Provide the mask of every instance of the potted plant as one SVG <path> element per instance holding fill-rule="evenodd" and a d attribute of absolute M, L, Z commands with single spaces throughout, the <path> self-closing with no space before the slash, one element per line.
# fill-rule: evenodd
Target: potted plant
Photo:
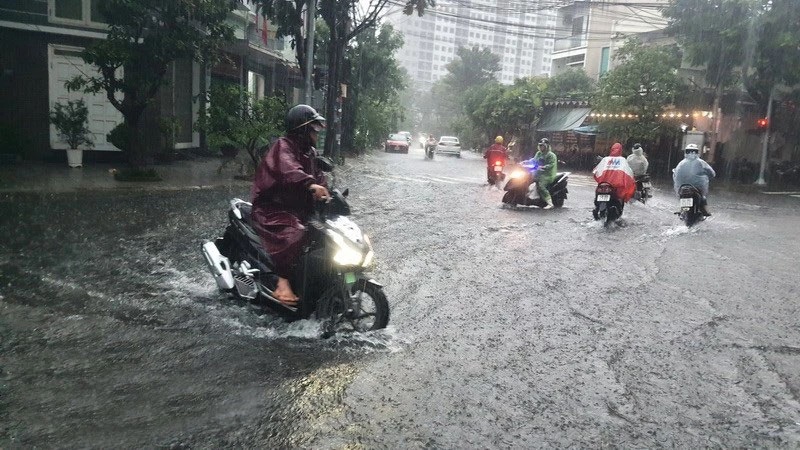
<path fill-rule="evenodd" d="M 83 148 L 89 148 L 93 146 L 93 142 L 90 137 L 91 134 L 88 125 L 88 109 L 83 99 L 75 101 L 71 100 L 65 105 L 61 103 L 56 103 L 53 110 L 50 115 L 50 121 L 55 127 L 61 139 L 65 141 L 70 146 L 67 150 L 68 165 L 71 167 L 82 167 L 82 156 Z"/>

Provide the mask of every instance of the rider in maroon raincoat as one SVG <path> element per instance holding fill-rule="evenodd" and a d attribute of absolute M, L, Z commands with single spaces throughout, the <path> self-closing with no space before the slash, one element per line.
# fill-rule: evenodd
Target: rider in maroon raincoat
<path fill-rule="evenodd" d="M 327 199 L 329 195 L 324 174 L 316 165 L 316 145 L 319 131 L 324 128 L 325 119 L 308 105 L 297 105 L 288 111 L 285 121 L 287 134 L 276 141 L 263 158 L 256 172 L 252 189 L 252 224 L 258 233 L 267 251 L 273 259 L 275 270 L 279 278 L 274 294 L 275 298 L 289 306 L 296 306 L 298 299 L 291 287 L 289 281 L 302 250 L 306 235 L 305 224 L 313 211 L 313 201 Z"/>

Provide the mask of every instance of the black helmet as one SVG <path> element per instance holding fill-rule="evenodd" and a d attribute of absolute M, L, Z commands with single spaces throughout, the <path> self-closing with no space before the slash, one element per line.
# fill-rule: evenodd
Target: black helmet
<path fill-rule="evenodd" d="M 638 149 L 642 147 L 641 144 L 637 143 L 635 144 L 634 144 L 633 148 L 636 149 Z"/>
<path fill-rule="evenodd" d="M 546 138 L 542 138 L 539 143 L 540 144 L 548 145 L 549 144 L 549 140 Z"/>
<path fill-rule="evenodd" d="M 318 113 L 315 109 L 310 106 L 302 104 L 300 104 L 291 108 L 287 113 L 285 119 L 285 128 L 288 133 L 296 133 L 301 132 L 303 127 L 312 123 L 316 123 L 321 126 L 324 126 L 325 118 Z"/>

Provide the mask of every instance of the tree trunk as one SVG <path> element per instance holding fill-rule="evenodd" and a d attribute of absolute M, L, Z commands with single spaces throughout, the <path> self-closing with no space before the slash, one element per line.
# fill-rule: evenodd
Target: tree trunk
<path fill-rule="evenodd" d="M 125 116 L 125 123 L 129 130 L 128 143 L 128 149 L 126 149 L 128 153 L 128 164 L 134 169 L 142 169 L 145 165 L 145 158 L 144 139 L 142 139 L 143 130 L 140 127 L 141 114 L 133 113 Z"/>
<path fill-rule="evenodd" d="M 709 152 L 707 158 L 707 162 L 711 164 L 715 162 L 715 157 L 716 145 L 718 141 L 719 128 L 721 120 L 721 112 L 720 103 L 723 89 L 721 84 L 719 84 L 715 90 L 715 95 L 712 108 L 713 115 L 712 122 L 712 128 Z"/>
<path fill-rule="evenodd" d="M 335 11 L 330 11 L 327 16 L 329 20 L 326 20 L 330 30 L 330 36 L 327 50 L 328 52 L 328 76 L 326 90 L 326 103 L 325 116 L 328 122 L 328 127 L 326 135 L 324 153 L 327 156 L 335 158 L 334 152 L 335 150 L 336 118 L 336 100 L 338 96 L 338 85 L 336 69 L 336 50 L 339 38 L 338 33 L 339 28 L 336 23 L 336 17 L 338 16 Z M 335 7 L 332 4 L 328 7 Z M 333 2 L 326 2 L 329 4 Z"/>

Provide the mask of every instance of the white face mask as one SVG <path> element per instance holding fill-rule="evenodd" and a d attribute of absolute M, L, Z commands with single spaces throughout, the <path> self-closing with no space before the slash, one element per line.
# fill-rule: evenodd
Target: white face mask
<path fill-rule="evenodd" d="M 697 153 L 692 152 L 686 154 L 686 158 L 690 160 L 696 160 L 699 156 L 699 154 Z"/>

